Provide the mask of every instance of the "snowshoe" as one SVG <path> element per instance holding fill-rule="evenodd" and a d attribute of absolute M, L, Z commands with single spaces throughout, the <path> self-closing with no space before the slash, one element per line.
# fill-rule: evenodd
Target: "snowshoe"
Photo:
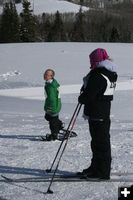
<path fill-rule="evenodd" d="M 61 129 L 63 130 L 60 130 L 58 135 L 65 136 L 63 135 L 67 135 L 65 137 L 66 139 L 69 134 L 69 137 L 76 137 L 77 135 L 77 133 L 76 132 L 65 129 Z"/>
<path fill-rule="evenodd" d="M 41 136 L 41 140 L 44 141 L 53 141 L 57 139 L 57 136 L 55 136 L 51 134 L 46 134 L 45 136 Z"/>
<path fill-rule="evenodd" d="M 67 130 L 66 129 L 62 129 L 62 131 L 61 129 L 57 136 L 55 136 L 51 134 L 47 134 L 44 136 L 40 136 L 41 140 L 44 141 L 51 141 L 58 140 L 62 141 L 63 139 L 67 139 L 69 133 L 69 138 L 74 137 L 78 136 L 77 135 L 76 132 Z"/>

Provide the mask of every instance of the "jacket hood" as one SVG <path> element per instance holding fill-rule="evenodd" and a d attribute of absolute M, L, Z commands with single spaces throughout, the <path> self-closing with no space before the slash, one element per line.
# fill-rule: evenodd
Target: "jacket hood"
<path fill-rule="evenodd" d="M 112 71 L 109 70 L 104 67 L 99 67 L 101 68 L 96 68 L 95 70 L 91 70 L 97 72 L 104 75 L 108 77 L 111 82 L 116 82 L 117 80 L 118 75 L 117 74 L 116 72 Z"/>
<path fill-rule="evenodd" d="M 116 64 L 114 63 L 110 60 L 106 59 L 107 60 L 102 61 L 97 64 L 97 68 L 103 67 L 109 70 L 109 71 L 116 72 Z"/>

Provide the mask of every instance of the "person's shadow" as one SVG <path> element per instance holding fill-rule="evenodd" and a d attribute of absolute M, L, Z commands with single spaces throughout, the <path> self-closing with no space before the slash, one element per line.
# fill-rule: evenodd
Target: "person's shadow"
<path fill-rule="evenodd" d="M 15 139 L 22 140 L 20 139 L 25 140 L 36 141 L 40 140 L 41 141 L 39 138 L 43 135 L 4 135 L 0 134 L 0 139 L 5 139 L 3 138 L 8 139 Z"/>
<path fill-rule="evenodd" d="M 38 169 L 18 167 L 4 166 L 0 165 L 0 174 L 15 174 L 19 175 L 18 174 L 22 175 L 26 175 L 39 176 L 47 176 L 49 173 L 46 172 L 46 169 L 42 170 L 43 169 Z M 58 168 L 57 173 L 57 174 L 64 175 L 74 174 L 74 172 L 59 170 Z M 55 172 L 53 171 L 55 170 L 51 170 L 51 173 Z"/>
<path fill-rule="evenodd" d="M 41 176 L 45 174 L 45 170 L 37 169 L 18 167 L 4 166 L 0 165 L 0 173 L 3 174 L 3 173 L 6 174 L 19 174 L 28 175 Z"/>

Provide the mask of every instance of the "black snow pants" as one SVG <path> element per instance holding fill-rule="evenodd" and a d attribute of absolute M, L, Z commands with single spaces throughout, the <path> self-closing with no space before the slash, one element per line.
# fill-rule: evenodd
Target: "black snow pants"
<path fill-rule="evenodd" d="M 110 119 L 107 119 L 102 121 L 94 120 L 89 120 L 89 126 L 91 138 L 91 147 L 92 153 L 91 168 L 92 168 L 94 173 L 99 176 L 102 177 L 108 177 L 110 176 L 111 164 L 111 152 L 110 135 L 109 133 L 110 129 Z"/>
<path fill-rule="evenodd" d="M 49 123 L 49 127 L 51 131 L 51 134 L 55 136 L 57 136 L 59 132 L 63 127 L 63 124 L 61 120 L 60 121 L 58 114 L 57 116 L 53 116 L 46 114 L 45 113 L 45 118 Z"/>

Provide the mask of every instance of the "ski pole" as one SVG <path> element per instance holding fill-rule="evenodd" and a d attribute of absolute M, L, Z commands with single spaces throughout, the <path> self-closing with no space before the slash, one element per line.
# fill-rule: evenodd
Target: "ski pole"
<path fill-rule="evenodd" d="M 47 173 L 51 172 L 52 169 L 58 155 L 62 146 L 65 139 L 66 134 L 65 134 L 61 142 L 56 154 L 51 166 L 49 170 L 48 168 L 46 171 Z M 70 127 L 76 113 L 80 104 L 78 103 L 75 109 L 70 121 L 67 129 L 66 132 L 67 133 Z"/>
<path fill-rule="evenodd" d="M 82 105 L 81 105 L 77 107 L 79 108 L 78 109 L 76 115 L 75 113 L 75 118 L 74 119 L 71 127 L 70 132 L 67 133 L 66 131 L 66 135 L 67 135 L 66 141 L 64 145 L 63 149 L 60 156 L 55 169 L 52 177 L 48 188 L 47 191 L 47 193 L 51 193 L 52 195 L 53 191 L 51 190 L 50 189 L 52 184 L 57 170 L 62 157 L 67 145 L 70 134 L 73 128 L 76 121 L 78 115 L 80 111 Z"/>

